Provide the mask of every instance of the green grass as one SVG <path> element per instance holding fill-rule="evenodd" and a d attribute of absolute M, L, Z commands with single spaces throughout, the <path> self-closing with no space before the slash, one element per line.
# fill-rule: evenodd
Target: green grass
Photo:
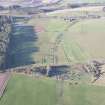
<path fill-rule="evenodd" d="M 17 75 L 13 75 L 9 82 L 6 90 L 3 97 L 2 97 L 0 101 L 0 105 L 57 105 L 58 101 L 58 99 L 61 99 L 61 101 L 63 104 L 64 105 L 105 105 L 105 99 L 104 101 L 105 93 L 105 87 L 103 86 L 94 86 L 86 84 L 87 83 L 81 84 L 76 85 L 74 84 L 70 85 L 66 82 L 64 83 L 63 96 L 58 98 L 57 96 L 58 96 L 57 94 L 59 90 L 56 86 L 60 85 L 53 80 L 46 78 L 42 78 L 37 79 L 29 77 L 24 75 L 19 75 L 19 74 Z"/>
<path fill-rule="evenodd" d="M 81 21 L 77 23 L 77 24 L 72 27 L 71 28 L 69 31 L 70 32 L 77 32 L 77 33 L 81 32 L 81 34 L 84 34 L 83 31 L 86 33 L 91 33 L 95 32 L 98 33 L 96 32 L 100 33 L 105 32 L 104 27 L 105 29 L 105 24 L 104 19 L 88 19 L 90 20 L 86 19 L 88 20 Z"/>
<path fill-rule="evenodd" d="M 46 56 L 50 54 L 50 49 L 53 45 L 50 43 L 54 43 L 58 35 L 62 33 L 63 35 L 62 39 L 63 45 L 66 55 L 65 55 L 62 47 L 60 48 L 60 52 L 57 53 L 61 53 L 57 55 L 59 56 L 57 57 L 61 58 L 62 57 L 61 61 L 57 61 L 60 62 L 67 62 L 65 63 L 69 62 L 66 60 L 68 59 L 73 63 L 83 62 L 87 60 L 88 58 L 89 60 L 90 55 L 83 49 L 82 48 L 71 36 L 71 33 L 73 30 L 72 31 L 73 28 L 71 28 L 76 26 L 75 25 L 71 27 L 70 26 L 71 23 L 69 22 L 63 21 L 65 20 L 55 19 L 51 19 L 45 20 L 41 19 L 41 20 L 34 21 L 32 20 L 28 23 L 31 24 L 35 26 L 40 26 L 44 27 L 46 31 L 42 32 L 38 34 L 38 43 L 37 45 L 39 46 L 41 54 L 39 55 L 43 56 L 47 55 Z M 47 57 L 47 63 L 51 62 L 50 61 Z M 33 58 L 36 59 L 36 56 L 33 55 Z M 74 32 L 79 29 L 77 29 L 75 30 L 75 27 L 74 30 Z M 67 31 L 64 30 L 66 29 Z M 38 54 L 37 56 L 39 56 Z"/>
<path fill-rule="evenodd" d="M 29 21 L 29 25 L 30 24 L 36 27 L 39 26 L 37 27 L 41 26 L 39 27 L 44 27 L 45 31 L 43 32 L 37 33 L 38 35 L 38 39 L 37 44 L 40 50 L 36 55 L 34 53 L 32 56 L 33 59 L 35 59 L 39 60 L 40 63 L 43 56 L 47 58 L 48 58 L 48 55 L 50 54 L 50 49 L 53 45 L 51 44 L 55 42 L 57 36 L 61 33 L 63 33 L 66 28 L 67 26 L 68 28 L 69 23 L 67 23 L 64 21 L 62 21 L 58 19 L 31 19 L 33 20 Z M 46 62 L 47 63 L 51 62 L 48 60 L 50 59 L 47 59 Z"/>
<path fill-rule="evenodd" d="M 91 57 L 92 58 L 105 58 L 105 49 L 104 51 L 105 47 L 103 46 L 105 43 L 104 39 L 105 37 L 105 29 L 104 31 L 105 27 L 105 24 L 104 19 L 98 19 L 100 20 L 96 19 L 95 20 L 93 19 L 89 20 L 81 21 L 69 29 L 69 31 L 67 35 L 66 33 L 65 40 L 67 40 L 68 44 L 69 43 L 71 42 L 68 40 L 74 39 L 76 43 L 78 43 L 81 48 L 88 53 Z"/>
<path fill-rule="evenodd" d="M 105 29 L 104 31 L 105 27 L 105 24 L 104 19 L 92 19 L 90 20 L 80 21 L 70 28 L 69 27 L 68 33 L 67 31 L 63 37 L 63 42 L 65 51 L 68 55 L 68 57 L 73 63 L 76 62 L 82 62 L 86 61 L 90 59 L 99 58 L 97 59 L 104 58 L 105 58 L 105 47 L 103 46 L 105 43 L 104 38 L 105 40 Z"/>
<path fill-rule="evenodd" d="M 63 41 L 62 39 L 64 49 L 67 56 L 72 63 L 79 63 L 84 62 L 88 60 L 96 58 L 100 59 L 101 58 L 105 58 L 105 47 L 103 46 L 105 41 L 104 42 L 105 36 L 105 24 L 104 19 L 92 19 L 81 21 L 75 24 L 71 27 L 69 27 L 68 31 L 63 31 L 72 23 L 59 19 L 44 19 L 36 20 L 36 22 L 33 18 L 33 20 L 29 22 L 35 26 L 39 25 L 39 24 L 44 27 L 47 31 L 39 33 L 38 34 L 39 39 L 38 41 L 38 45 L 40 48 L 41 55 L 43 53 L 44 53 L 43 56 L 49 54 L 49 50 L 51 47 L 50 43 L 54 42 L 57 37 L 60 33 L 63 33 Z M 65 55 L 63 53 L 62 58 L 62 63 L 64 59 L 66 59 Z M 58 57 L 61 58 L 61 54 L 59 51 Z M 33 54 L 33 58 L 35 59 L 36 58 Z M 61 47 L 61 52 L 63 52 L 63 50 Z M 80 15 L 83 15 L 79 13 L 78 15 L 82 16 Z M 49 61 L 50 60 L 46 61 L 49 62 Z M 76 14 L 71 14 L 74 15 Z M 39 56 L 38 54 L 37 56 Z"/>
<path fill-rule="evenodd" d="M 63 105 L 104 105 L 105 103 L 105 99 L 104 101 L 105 94 L 103 93 L 105 89 L 105 87 L 93 86 L 91 86 L 84 84 L 80 85 L 74 86 L 76 85 L 69 86 L 67 87 L 64 95 L 66 101 L 64 101 L 65 104 Z"/>
<path fill-rule="evenodd" d="M 52 81 L 49 79 L 33 79 L 29 77 L 25 76 L 18 75 L 14 75 L 11 79 L 8 85 L 4 95 L 0 101 L 0 105 L 54 105 L 55 103 L 56 98 L 55 95 L 55 85 L 54 81 Z"/>
<path fill-rule="evenodd" d="M 69 38 L 68 38 L 64 36 L 63 43 L 64 48 L 65 52 L 66 53 L 68 58 L 71 62 L 72 63 L 82 63 L 89 59 L 90 57 L 90 56 L 82 47 L 81 49 L 81 45 L 80 47 L 78 43 L 75 42 L 77 41 L 72 40 L 72 37 L 71 39 L 69 35 Z"/>

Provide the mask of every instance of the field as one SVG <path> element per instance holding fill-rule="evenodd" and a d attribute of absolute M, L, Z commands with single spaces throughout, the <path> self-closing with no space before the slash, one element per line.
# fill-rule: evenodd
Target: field
<path fill-rule="evenodd" d="M 66 91 L 65 92 L 66 95 L 64 96 L 65 100 L 65 104 L 63 105 L 100 105 L 98 104 L 103 105 L 104 105 L 105 102 L 103 97 L 104 97 L 105 94 L 103 94 L 104 88 L 105 87 L 91 86 L 85 84 L 81 84 L 83 85 L 71 86 L 67 87 Z"/>
<path fill-rule="evenodd" d="M 39 54 L 42 55 L 39 57 L 44 56 L 46 56 L 46 62 L 49 62 L 49 60 L 48 56 L 50 52 L 50 49 L 56 41 L 57 37 L 61 34 L 63 34 L 61 39 L 61 43 L 59 45 L 58 50 L 56 53 L 58 56 L 60 64 L 61 62 L 64 63 L 65 63 L 69 62 L 66 60 L 69 60 L 71 64 L 72 63 L 78 63 L 87 61 L 92 59 L 99 58 L 97 59 L 104 58 L 105 58 L 105 49 L 103 45 L 105 44 L 104 42 L 105 35 L 104 37 L 105 31 L 104 29 L 105 27 L 104 23 L 105 25 L 104 19 L 92 19 L 81 21 L 81 20 L 73 25 L 72 22 L 66 21 L 62 19 L 61 20 L 59 15 L 58 17 L 59 17 L 58 19 L 50 18 L 34 19 L 29 22 L 29 24 L 30 24 L 36 27 L 36 28 L 35 28 L 39 38 L 37 45 L 39 46 L 40 50 L 38 53 L 39 56 Z M 39 32 L 37 32 L 37 28 L 37 27 L 41 27 L 42 30 Z M 37 58 L 34 56 L 33 54 L 33 58 Z"/>
<path fill-rule="evenodd" d="M 76 84 L 69 85 L 68 82 L 65 82 L 63 86 L 63 96 L 58 98 L 57 91 L 59 91 L 60 90 L 56 88 L 58 84 L 56 84 L 56 82 L 57 81 L 46 78 L 42 78 L 36 79 L 35 77 L 33 78 L 23 75 L 22 75 L 17 74 L 13 75 L 9 82 L 9 83 L 3 96 L 0 101 L 0 105 L 57 105 L 57 103 L 61 103 L 64 105 L 105 105 L 105 99 L 104 101 L 105 93 L 103 92 L 105 89 L 105 87 L 101 86 L 96 86 L 88 85 L 84 83 L 85 84 L 81 84 L 75 85 Z"/>
<path fill-rule="evenodd" d="M 104 42 L 105 34 L 104 36 L 105 32 L 105 29 L 104 31 L 105 26 L 104 23 L 105 25 L 104 19 L 99 19 L 101 20 L 95 19 L 96 20 L 90 19 L 92 20 L 86 20 L 78 23 L 69 30 L 69 33 L 71 33 L 65 36 L 65 40 L 68 39 L 70 39 L 72 37 L 81 47 L 83 49 L 88 52 L 92 59 L 93 58 L 105 58 L 105 52 L 104 48 L 105 50 L 104 44 L 105 46 L 105 40 Z"/>
<path fill-rule="evenodd" d="M 48 64 L 48 66 L 53 62 L 53 64 L 57 64 L 60 63 L 64 65 L 65 64 L 69 63 L 70 65 L 72 64 L 76 64 L 80 66 L 81 66 L 82 63 L 87 64 L 87 61 L 92 61 L 90 60 L 96 59 L 105 58 L 105 23 L 105 13 L 101 12 L 94 13 L 92 12 L 87 13 L 87 12 L 70 12 L 66 13 L 54 14 L 52 18 L 52 15 L 41 14 L 37 14 L 33 17 L 27 22 L 24 24 L 27 26 L 19 27 L 15 27 L 15 31 L 13 34 L 15 38 L 14 43 L 14 45 L 12 42 L 12 46 L 16 45 L 13 52 L 11 53 L 16 53 L 17 60 L 16 65 L 18 61 L 19 63 L 23 63 L 23 59 L 26 63 L 25 64 L 30 61 L 31 63 L 42 64 Z M 0 105 L 105 105 L 105 98 L 104 100 L 105 95 L 104 90 L 105 92 L 104 80 L 105 82 L 104 74 L 101 79 L 103 83 L 99 86 L 98 82 L 97 84 L 89 82 L 94 78 L 90 77 L 98 71 L 100 74 L 101 72 L 100 68 L 92 68 L 94 65 L 89 64 L 88 67 L 89 71 L 79 69 L 78 68 L 70 69 L 70 75 L 68 73 L 67 75 L 71 76 L 70 79 L 64 81 L 62 80 L 55 80 L 54 78 L 44 77 L 42 75 L 38 76 L 33 75 L 31 78 L 31 75 L 15 74 L 13 73 L 11 78 L 8 84 L 3 96 L 0 101 Z M 77 21 L 75 19 L 71 21 L 64 18 L 66 18 L 70 16 L 82 16 L 87 15 L 87 14 L 98 15 L 102 15 L 104 18 L 97 19 L 95 18 L 81 19 Z M 85 2 L 95 2 L 95 0 L 91 1 L 89 0 L 85 0 Z M 50 58 L 54 57 L 54 61 Z M 55 62 L 55 58 L 57 58 L 57 62 Z M 37 51 L 33 48 L 38 48 Z M 22 56 L 20 56 L 20 53 L 22 53 Z M 94 70 L 91 73 L 90 70 Z M 75 76 L 77 76 L 78 74 L 79 78 Z M 99 81 L 100 83 L 100 79 L 99 77 Z M 77 65 L 72 65 L 75 66 Z"/>
<path fill-rule="evenodd" d="M 55 85 L 54 81 L 53 81 L 49 79 L 35 79 L 25 76 L 18 75 L 14 75 L 9 82 L 9 83 L 6 90 L 5 89 L 5 94 L 0 101 L 0 105 L 31 105 L 29 104 L 34 105 L 54 105 L 55 103 Z"/>
<path fill-rule="evenodd" d="M 51 47 L 53 47 L 56 39 L 58 35 L 62 33 L 63 34 L 65 29 L 67 28 L 69 24 L 64 21 L 64 20 L 62 21 L 58 19 L 49 19 L 51 18 L 43 19 L 35 19 L 37 18 L 33 19 L 27 24 L 30 24 L 34 26 L 35 27 L 35 31 L 38 36 L 37 46 L 38 46 L 40 50 L 39 51 L 39 52 L 34 55 L 33 54 L 33 58 L 39 60 L 40 63 L 42 61 L 40 60 L 44 57 L 46 60 L 45 64 L 46 63 L 49 63 L 50 62 L 48 54 L 49 56 Z M 63 53 L 63 51 L 59 51 L 62 53 L 62 57 L 58 57 L 61 58 L 62 58 L 63 62 L 66 62 L 64 57 L 65 57 Z"/>

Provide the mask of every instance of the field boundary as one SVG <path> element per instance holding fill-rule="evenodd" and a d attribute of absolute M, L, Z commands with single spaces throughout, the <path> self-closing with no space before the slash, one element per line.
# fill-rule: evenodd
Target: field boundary
<path fill-rule="evenodd" d="M 2 74 L 5 75 L 5 78 L 3 78 L 3 83 L 0 88 L 0 99 L 2 97 L 7 85 L 9 80 L 11 76 L 12 75 L 8 72 L 9 73 Z"/>

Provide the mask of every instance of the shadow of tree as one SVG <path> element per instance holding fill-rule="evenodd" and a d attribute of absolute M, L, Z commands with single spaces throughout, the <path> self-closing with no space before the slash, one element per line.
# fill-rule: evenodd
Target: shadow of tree
<path fill-rule="evenodd" d="M 39 49 L 36 45 L 37 39 L 38 41 L 38 36 L 36 34 L 33 26 L 15 26 L 14 25 L 13 30 L 11 37 L 9 46 L 6 59 L 6 68 L 9 68 L 19 66 L 25 65 L 32 64 L 36 62 L 35 59 L 32 58 L 32 54 L 34 54 L 39 51 Z"/>

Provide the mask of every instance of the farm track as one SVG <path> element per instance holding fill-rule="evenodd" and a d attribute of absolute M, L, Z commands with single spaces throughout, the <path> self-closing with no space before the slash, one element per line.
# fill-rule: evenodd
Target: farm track
<path fill-rule="evenodd" d="M 57 101 L 57 105 L 63 105 L 64 104 L 63 100 L 64 92 L 64 80 L 63 76 L 59 76 L 57 77 L 61 79 L 59 80 L 58 78 L 56 81 L 56 87 Z M 59 46 L 59 44 L 61 44 L 63 35 L 64 35 L 63 32 L 59 34 L 56 39 L 55 42 L 53 49 L 56 49 L 56 53 Z M 61 45 L 63 50 L 66 58 L 66 60 L 70 65 L 71 62 L 69 58 L 68 59 L 68 55 L 65 51 L 63 45 Z M 72 24 L 71 24 L 68 26 L 67 27 L 64 31 L 64 32 L 68 31 L 71 27 L 77 23 L 79 21 L 73 21 Z M 52 54 L 53 58 L 54 58 L 58 56 L 54 55 L 55 50 L 53 50 L 53 56 Z M 53 62 L 55 63 L 54 60 Z M 57 61 L 56 63 L 58 63 Z M 58 58 L 56 58 L 56 59 L 57 59 Z"/>
<path fill-rule="evenodd" d="M 64 82 L 63 78 L 59 80 L 56 80 L 56 93 L 57 101 L 56 105 L 63 105 L 63 101 L 64 89 Z"/>

